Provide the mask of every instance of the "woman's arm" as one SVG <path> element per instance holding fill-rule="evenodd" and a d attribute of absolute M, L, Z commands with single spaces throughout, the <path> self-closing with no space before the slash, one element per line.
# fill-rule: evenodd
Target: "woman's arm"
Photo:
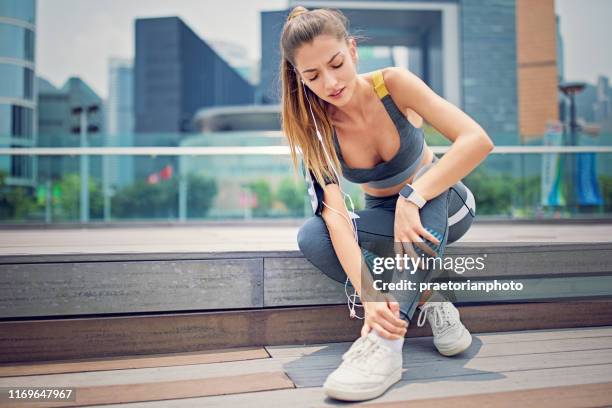
<path fill-rule="evenodd" d="M 394 317 L 394 312 L 387 303 L 363 301 L 365 299 L 373 299 L 377 295 L 372 285 L 373 280 L 369 273 L 363 274 L 367 281 L 362 282 L 362 256 L 360 247 L 355 240 L 353 231 L 347 220 L 351 220 L 346 210 L 341 192 L 337 184 L 327 184 L 324 188 L 324 203 L 341 213 L 339 214 L 324 206 L 321 215 L 329 231 L 333 247 L 340 262 L 351 283 L 361 298 L 364 305 L 366 324 L 375 329 L 381 336 L 391 339 L 397 339 L 405 335 L 407 323 L 399 318 L 399 305 L 393 305 L 398 315 Z"/>
<path fill-rule="evenodd" d="M 465 113 L 451 103 L 439 96 L 424 83 L 420 78 L 404 68 L 393 67 L 385 69 L 385 83 L 395 103 L 405 112 L 407 108 L 414 110 L 426 121 L 452 142 L 452 146 L 435 165 L 411 185 L 426 200 L 432 199 L 466 176 L 479 164 L 485 159 L 494 146 L 492 141 L 481 126 Z"/>

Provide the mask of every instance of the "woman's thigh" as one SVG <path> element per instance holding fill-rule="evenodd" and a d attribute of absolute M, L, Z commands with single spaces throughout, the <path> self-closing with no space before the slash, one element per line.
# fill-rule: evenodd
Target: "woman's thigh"
<path fill-rule="evenodd" d="M 298 232 L 298 246 L 306 258 L 329 277 L 341 283 L 345 283 L 346 275 L 334 250 L 327 226 L 322 217 L 315 215 L 306 220 Z M 385 252 L 389 252 L 393 247 L 394 238 L 395 204 L 397 197 L 377 200 L 377 207 L 369 208 L 355 212 L 360 217 L 355 219 L 358 233 L 359 247 L 367 249 L 376 248 L 380 249 L 383 243 Z M 448 236 L 445 245 L 457 240 L 467 232 L 471 225 L 475 214 L 475 205 L 472 193 L 462 182 L 458 182 L 445 193 L 438 197 L 429 205 L 437 211 L 448 216 Z M 425 227 L 429 222 L 429 218 L 439 218 L 439 214 L 432 216 L 421 210 L 424 219 L 420 220 Z"/>
<path fill-rule="evenodd" d="M 321 216 L 314 215 L 306 220 L 299 229 L 297 237 L 298 246 L 305 257 L 315 266 L 332 279 L 344 284 L 346 279 L 346 275 L 335 252 L 326 223 Z M 356 212 L 359 217 L 355 219 L 357 226 L 359 246 L 363 248 L 368 248 L 382 241 L 393 241 L 393 229 L 394 213 L 384 209 L 366 209 Z"/>

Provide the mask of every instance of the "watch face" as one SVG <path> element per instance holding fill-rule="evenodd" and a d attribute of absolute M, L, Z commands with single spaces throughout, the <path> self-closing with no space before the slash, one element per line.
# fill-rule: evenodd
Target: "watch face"
<path fill-rule="evenodd" d="M 400 194 L 406 198 L 415 190 L 409 185 L 406 185 L 401 189 Z"/>

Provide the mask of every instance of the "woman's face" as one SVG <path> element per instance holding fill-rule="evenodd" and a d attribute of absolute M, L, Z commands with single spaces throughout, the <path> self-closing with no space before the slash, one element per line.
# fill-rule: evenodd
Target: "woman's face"
<path fill-rule="evenodd" d="M 347 103 L 353 94 L 357 78 L 356 62 L 357 58 L 356 45 L 354 39 L 350 39 L 348 44 L 328 35 L 319 35 L 309 44 L 304 44 L 296 51 L 295 56 L 296 67 L 299 77 L 303 79 L 305 84 L 320 98 L 334 105 L 341 106 Z"/>

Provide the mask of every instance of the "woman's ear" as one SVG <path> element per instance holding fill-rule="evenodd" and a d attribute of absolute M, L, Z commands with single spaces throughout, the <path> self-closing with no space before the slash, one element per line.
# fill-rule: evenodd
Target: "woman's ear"
<path fill-rule="evenodd" d="M 358 60 L 357 44 L 354 38 L 350 38 L 349 41 L 349 46 L 350 54 L 353 60 L 354 64 L 356 64 Z"/>

